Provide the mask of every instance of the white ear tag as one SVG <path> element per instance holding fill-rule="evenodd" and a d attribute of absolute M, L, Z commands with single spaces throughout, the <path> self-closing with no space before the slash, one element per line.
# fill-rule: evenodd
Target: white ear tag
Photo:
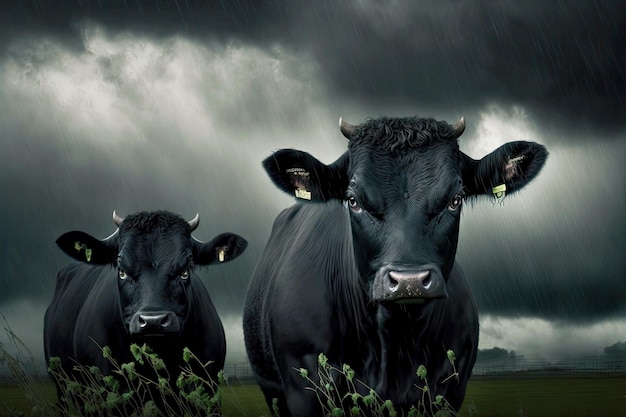
<path fill-rule="evenodd" d="M 223 248 L 219 250 L 218 257 L 219 262 L 224 262 L 225 258 L 225 251 Z"/>
<path fill-rule="evenodd" d="M 494 205 L 499 204 L 503 204 L 503 202 L 506 196 L 506 184 L 501 184 L 492 188 L 492 192 L 494 197 Z"/>
<path fill-rule="evenodd" d="M 312 198 L 311 192 L 309 190 L 310 173 L 303 168 L 290 168 L 286 170 L 286 173 L 289 177 L 292 184 L 296 187 L 295 192 L 296 198 L 307 200 L 311 200 Z"/>
<path fill-rule="evenodd" d="M 303 189 L 296 189 L 295 192 L 295 196 L 298 198 L 307 200 L 311 200 L 311 192 L 308 191 Z"/>

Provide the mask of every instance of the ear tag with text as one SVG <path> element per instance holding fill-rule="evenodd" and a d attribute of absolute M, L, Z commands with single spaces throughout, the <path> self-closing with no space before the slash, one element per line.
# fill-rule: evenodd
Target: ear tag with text
<path fill-rule="evenodd" d="M 492 192 L 494 197 L 494 205 L 499 204 L 503 204 L 503 202 L 506 196 L 506 184 L 501 184 L 492 188 Z"/>
<path fill-rule="evenodd" d="M 290 178 L 290 182 L 296 187 L 295 192 L 296 198 L 307 200 L 311 200 L 312 197 L 309 186 L 310 177 L 310 173 L 303 168 L 290 168 L 285 171 Z"/>
<path fill-rule="evenodd" d="M 226 249 L 222 248 L 219 250 L 218 257 L 219 262 L 224 262 L 225 258 L 225 250 Z"/>

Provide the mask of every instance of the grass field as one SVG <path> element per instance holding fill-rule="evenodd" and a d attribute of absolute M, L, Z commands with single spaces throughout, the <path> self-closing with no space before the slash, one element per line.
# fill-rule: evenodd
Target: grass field
<path fill-rule="evenodd" d="M 462 416 L 469 416 L 468 406 L 474 407 L 476 416 L 485 417 L 626 417 L 626 378 L 599 379 L 595 378 L 550 378 L 546 379 L 522 379 L 470 380 L 465 402 L 461 411 Z M 237 417 L 241 416 L 254 417 L 270 415 L 260 390 L 256 385 L 233 385 L 224 389 L 222 406 L 224 416 Z M 18 416 L 11 411 L 20 411 L 29 416 L 29 404 L 18 387 L 10 384 L 0 384 L 0 416 Z M 54 400 L 55 394 L 53 384 L 43 381 L 39 388 L 50 400 Z"/>

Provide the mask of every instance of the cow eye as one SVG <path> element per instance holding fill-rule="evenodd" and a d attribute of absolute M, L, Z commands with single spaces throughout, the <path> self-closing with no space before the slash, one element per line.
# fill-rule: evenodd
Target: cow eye
<path fill-rule="evenodd" d="M 359 204 L 354 197 L 349 197 L 348 200 L 348 204 L 351 209 L 355 212 L 360 212 L 362 209 Z"/>
<path fill-rule="evenodd" d="M 185 280 L 189 278 L 190 274 L 189 275 L 189 270 L 185 270 L 180 276 L 181 278 Z"/>
<path fill-rule="evenodd" d="M 126 272 L 121 269 L 118 270 L 118 275 L 121 280 L 125 280 L 128 276 Z"/>
<path fill-rule="evenodd" d="M 462 204 L 463 200 L 463 196 L 460 194 L 456 194 L 449 204 L 447 208 L 451 211 L 456 211 Z"/>

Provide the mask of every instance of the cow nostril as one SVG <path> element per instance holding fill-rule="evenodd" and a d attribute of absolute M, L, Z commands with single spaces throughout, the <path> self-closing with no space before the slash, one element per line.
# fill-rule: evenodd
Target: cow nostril
<path fill-rule="evenodd" d="M 399 287 L 399 282 L 390 275 L 389 276 L 389 284 L 388 286 L 390 291 L 395 292 Z"/>
<path fill-rule="evenodd" d="M 161 326 L 164 327 L 168 327 L 170 323 L 170 319 L 169 315 L 167 315 L 162 319 L 161 324 Z"/>
<path fill-rule="evenodd" d="M 426 289 L 428 289 L 430 286 L 432 282 L 431 274 L 429 272 L 424 278 L 422 282 L 422 286 Z"/>
<path fill-rule="evenodd" d="M 139 316 L 138 321 L 139 324 L 141 328 L 146 327 L 147 323 L 145 319 L 141 316 Z"/>

